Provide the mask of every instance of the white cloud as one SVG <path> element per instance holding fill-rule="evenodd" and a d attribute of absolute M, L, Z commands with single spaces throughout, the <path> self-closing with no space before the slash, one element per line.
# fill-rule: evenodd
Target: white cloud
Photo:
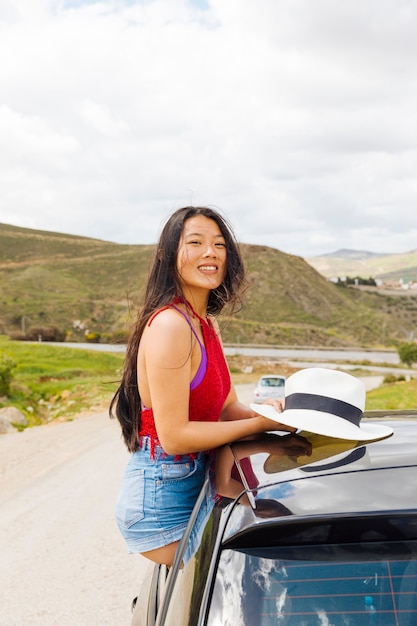
<path fill-rule="evenodd" d="M 89 127 L 99 133 L 106 135 L 119 135 L 119 134 L 129 130 L 129 125 L 121 119 L 118 115 L 114 113 L 105 106 L 94 102 L 89 99 L 85 99 L 81 104 L 79 108 L 80 116 Z"/>
<path fill-rule="evenodd" d="M 0 54 L 8 62 L 0 64 L 0 221 L 132 243 L 154 242 L 161 223 L 171 210 L 190 202 L 219 206 L 229 216 L 241 240 L 278 247 L 287 252 L 308 256 L 344 247 L 399 252 L 415 248 L 417 187 L 417 79 L 415 75 L 417 0 L 356 0 L 342 5 L 331 0 L 280 0 L 238 0 L 159 0 L 91 2 L 50 0 L 18 0 L 12 5 L 0 2 Z"/>

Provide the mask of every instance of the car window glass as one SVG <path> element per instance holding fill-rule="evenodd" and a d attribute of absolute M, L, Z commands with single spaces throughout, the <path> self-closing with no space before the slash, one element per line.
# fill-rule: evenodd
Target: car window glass
<path fill-rule="evenodd" d="M 271 378 L 269 384 L 270 386 L 279 387 L 280 387 L 284 385 L 284 381 L 282 379 L 276 378 Z"/>
<path fill-rule="evenodd" d="M 417 624 L 417 542 L 373 544 L 368 551 L 364 544 L 352 545 L 322 546 L 322 557 L 317 559 L 319 552 L 316 546 L 309 560 L 309 546 L 303 548 L 304 557 L 300 559 L 291 558 L 285 548 L 273 549 L 268 557 L 228 549 L 223 552 L 219 564 L 207 626 L 270 626 L 280 624 L 287 626 L 369 626 L 411 626 Z"/>
<path fill-rule="evenodd" d="M 273 387 L 279 387 L 284 386 L 284 380 L 280 378 L 270 377 L 272 378 L 264 378 L 260 381 L 262 386 Z"/>

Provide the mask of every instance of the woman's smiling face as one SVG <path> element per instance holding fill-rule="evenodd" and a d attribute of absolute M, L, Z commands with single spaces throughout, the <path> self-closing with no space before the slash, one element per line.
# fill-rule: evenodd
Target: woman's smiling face
<path fill-rule="evenodd" d="M 224 280 L 226 273 L 226 243 L 219 227 L 215 221 L 202 215 L 197 215 L 186 220 L 179 244 L 177 256 L 177 267 L 183 288 L 188 289 L 204 289 L 209 291 L 218 287 Z"/>

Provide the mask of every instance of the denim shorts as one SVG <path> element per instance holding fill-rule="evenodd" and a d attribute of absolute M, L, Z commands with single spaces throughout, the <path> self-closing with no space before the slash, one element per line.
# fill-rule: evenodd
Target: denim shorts
<path fill-rule="evenodd" d="M 181 539 L 200 491 L 203 485 L 208 469 L 208 455 L 204 453 L 176 456 L 167 455 L 161 447 L 156 444 L 151 455 L 149 437 L 143 437 L 140 449 L 132 453 L 125 471 L 116 504 L 115 516 L 118 527 L 126 542 L 129 553 L 140 553 L 159 548 Z"/>

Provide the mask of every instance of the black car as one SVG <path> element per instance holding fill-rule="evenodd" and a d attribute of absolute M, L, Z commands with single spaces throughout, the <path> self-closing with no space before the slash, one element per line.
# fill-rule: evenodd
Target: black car
<path fill-rule="evenodd" d="M 211 486 L 208 479 L 194 510 L 188 529 L 178 549 L 175 562 L 168 572 L 165 567 L 156 566 L 152 577 L 140 592 L 133 615 L 132 626 L 417 626 L 417 412 L 382 420 L 394 429 L 394 435 L 380 441 L 358 444 L 305 433 L 298 435 L 267 434 L 251 441 L 238 442 L 225 449 L 220 492 L 209 512 L 202 515 Z"/>

